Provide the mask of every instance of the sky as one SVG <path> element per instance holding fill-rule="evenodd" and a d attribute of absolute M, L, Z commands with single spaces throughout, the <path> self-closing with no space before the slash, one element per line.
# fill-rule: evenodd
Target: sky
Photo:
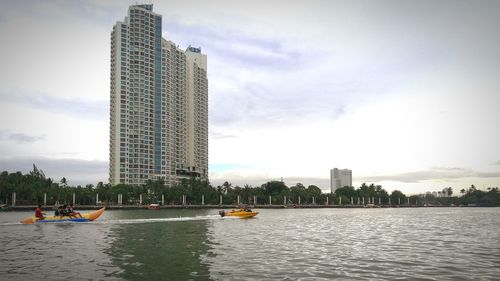
<path fill-rule="evenodd" d="M 472 185 L 484 189 L 500 185 L 500 1 L 449 0 L 427 1 L 386 0 L 372 1 L 288 1 L 266 0 L 246 1 L 218 0 L 208 1 L 152 1 L 155 12 L 162 15 L 163 37 L 174 42 L 184 49 L 190 45 L 201 48 L 208 58 L 209 104 L 209 180 L 215 186 L 227 181 L 235 185 L 259 186 L 270 180 L 283 180 L 289 187 L 299 183 L 316 185 L 326 191 L 330 190 L 330 168 L 347 168 L 353 170 L 353 185 L 357 187 L 364 183 L 380 184 L 388 191 L 399 190 L 411 195 L 452 186 L 456 194 Z M 70 185 L 108 182 L 109 128 L 110 35 L 114 23 L 123 20 L 132 1 L 8 1 L 0 0 L 0 170 L 29 172 L 33 163 L 56 181 L 65 176 Z"/>

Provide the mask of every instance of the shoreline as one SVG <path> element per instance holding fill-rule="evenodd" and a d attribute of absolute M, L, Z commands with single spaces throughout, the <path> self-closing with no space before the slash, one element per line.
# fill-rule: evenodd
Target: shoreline
<path fill-rule="evenodd" d="M 431 206 L 415 205 L 384 205 L 378 206 L 350 205 L 298 205 L 294 206 L 278 205 L 249 205 L 255 209 L 301 209 L 324 208 L 356 208 L 367 209 L 390 208 L 419 208 L 440 207 L 438 208 L 447 207 L 479 207 L 477 206 L 468 206 L 446 205 L 435 205 Z M 148 205 L 81 205 L 74 205 L 75 210 L 96 210 L 104 207 L 108 210 L 149 210 Z M 238 205 L 162 205 L 159 209 L 235 209 L 240 208 Z M 32 211 L 38 206 L 32 205 L 26 205 L 22 206 L 9 206 L 5 209 L 1 211 Z M 50 205 L 42 206 L 42 210 L 54 210 L 54 206 Z"/>

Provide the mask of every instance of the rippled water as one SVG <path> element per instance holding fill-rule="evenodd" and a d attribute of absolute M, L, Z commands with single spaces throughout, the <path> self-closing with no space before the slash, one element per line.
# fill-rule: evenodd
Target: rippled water
<path fill-rule="evenodd" d="M 30 280 L 34 279 L 59 280 L 67 279 L 80 280 L 333 280 L 500 280 L 500 208 L 397 208 L 393 209 L 263 209 L 255 219 L 220 218 L 215 210 L 165 210 L 157 211 L 141 210 L 107 211 L 98 221 L 90 223 L 68 223 L 33 225 L 20 225 L 16 222 L 31 213 L 24 212 L 0 213 L 0 280 Z"/>

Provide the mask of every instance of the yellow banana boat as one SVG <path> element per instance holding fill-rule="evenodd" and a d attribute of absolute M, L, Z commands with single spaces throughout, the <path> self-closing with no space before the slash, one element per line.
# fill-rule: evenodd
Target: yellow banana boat
<path fill-rule="evenodd" d="M 237 210 L 232 210 L 227 212 L 222 210 L 218 212 L 220 213 L 221 217 L 228 216 L 234 216 L 242 218 L 248 218 L 256 216 L 259 212 L 256 212 L 249 209 L 245 210 L 246 209 L 239 209 Z"/>
<path fill-rule="evenodd" d="M 41 220 L 38 218 L 34 216 L 26 218 L 21 221 L 21 223 L 26 224 L 42 223 L 63 222 L 85 222 L 92 221 L 96 219 L 101 216 L 104 212 L 105 208 L 104 207 L 100 209 L 92 212 L 81 214 L 81 218 L 80 216 L 48 216 Z"/>

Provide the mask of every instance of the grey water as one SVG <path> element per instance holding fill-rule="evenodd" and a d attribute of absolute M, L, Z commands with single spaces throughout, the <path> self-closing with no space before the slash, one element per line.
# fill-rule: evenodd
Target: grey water
<path fill-rule="evenodd" d="M 0 212 L 0 280 L 257 280 L 500 280 L 500 208 L 390 208 L 386 209 L 261 209 L 258 216 L 252 219 L 222 218 L 217 215 L 218 210 L 108 210 L 96 222 L 82 223 L 63 223 L 32 225 L 22 225 L 17 223 L 31 212 Z"/>

